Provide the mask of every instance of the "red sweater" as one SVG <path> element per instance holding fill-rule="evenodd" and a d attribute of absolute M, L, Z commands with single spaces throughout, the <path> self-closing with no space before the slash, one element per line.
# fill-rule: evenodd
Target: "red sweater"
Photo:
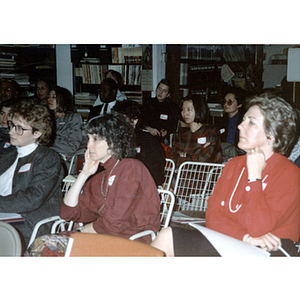
<path fill-rule="evenodd" d="M 136 233 L 146 230 L 152 230 L 156 233 L 160 228 L 160 200 L 154 180 L 148 170 L 143 163 L 135 159 L 122 159 L 115 167 L 117 160 L 111 157 L 104 165 L 105 170 L 96 175 L 86 183 L 79 197 L 79 204 L 75 207 L 70 207 L 62 203 L 60 211 L 60 217 L 66 220 L 72 220 L 77 222 L 88 223 L 93 222 L 93 228 L 98 233 L 124 237 L 127 238 Z M 151 240 L 149 235 L 139 240 L 150 244 Z M 101 193 L 102 179 L 105 174 L 105 179 L 103 183 L 103 188 Z M 106 187 L 107 191 L 106 202 L 102 193 L 106 194 Z M 110 178 L 108 184 L 108 176 L 110 174 Z M 111 175 L 110 172 L 115 165 Z"/>
<path fill-rule="evenodd" d="M 296 242 L 299 238 L 300 234 L 300 168 L 295 165 L 283 156 L 275 153 L 267 160 L 267 164 L 262 174 L 262 181 L 257 181 L 248 183 L 248 176 L 245 155 L 231 159 L 225 166 L 221 176 L 216 185 L 213 193 L 208 202 L 208 208 L 206 214 L 206 226 L 212 229 L 236 238 L 241 240 L 247 232 L 251 237 L 259 237 L 270 232 L 280 238 L 289 239 Z"/>

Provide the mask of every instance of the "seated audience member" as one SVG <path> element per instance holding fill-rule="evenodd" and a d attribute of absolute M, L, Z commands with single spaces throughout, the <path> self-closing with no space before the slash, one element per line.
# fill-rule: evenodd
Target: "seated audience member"
<path fill-rule="evenodd" d="M 216 163 L 222 163 L 222 158 L 221 137 L 218 129 L 212 126 L 206 124 L 208 119 L 209 110 L 206 102 L 200 95 L 188 95 L 180 102 L 181 120 L 186 123 L 189 127 L 180 127 L 177 133 L 175 133 L 173 145 L 170 156 L 174 161 L 177 167 L 185 161 L 205 162 Z"/>
<path fill-rule="evenodd" d="M 242 122 L 244 113 L 244 109 L 246 97 L 246 91 L 240 88 L 236 87 L 232 87 L 227 90 L 223 99 L 221 102 L 225 113 L 222 121 L 222 125 L 220 130 L 222 142 L 232 143 L 236 148 L 239 140 L 239 134 L 238 125 Z M 245 154 L 238 149 L 237 149 L 239 154 Z"/>
<path fill-rule="evenodd" d="M 108 70 L 105 74 L 104 78 L 106 79 L 109 78 L 113 79 L 117 84 L 118 86 L 116 97 L 116 101 L 120 101 L 127 100 L 127 99 L 126 95 L 121 92 L 120 93 L 120 89 L 123 85 L 123 80 L 122 75 L 118 72 L 114 70 Z M 104 103 L 100 99 L 99 95 L 93 106 L 97 106 Z"/>
<path fill-rule="evenodd" d="M 1 109 L 0 116 L 0 154 L 4 153 L 6 151 L 10 150 L 14 148 L 14 146 L 10 144 L 9 125 L 11 121 L 10 111 L 13 103 L 14 102 L 10 100 L 6 100 L 0 104 Z"/>
<path fill-rule="evenodd" d="M 11 121 L 10 110 L 13 103 L 11 100 L 6 100 L 0 104 L 1 109 L 0 116 L 0 142 L 6 142 L 10 140 L 8 124 L 9 121 Z"/>
<path fill-rule="evenodd" d="M 160 142 L 169 145 L 170 139 L 170 134 L 175 133 L 178 120 L 178 111 L 177 109 L 178 105 L 171 100 L 172 92 L 172 85 L 167 79 L 162 79 L 158 84 L 156 90 L 156 97 L 149 100 L 149 102 L 144 104 L 143 107 L 142 123 L 144 128 L 150 133 L 158 138 Z"/>
<path fill-rule="evenodd" d="M 73 104 L 73 97 L 70 91 L 62 87 L 58 86 L 51 90 L 48 99 L 48 105 L 49 109 L 55 113 L 56 125 L 55 138 L 52 147 L 55 151 L 61 154 L 66 162 L 68 168 L 69 166 L 69 160 L 74 154 L 77 150 L 81 148 L 83 140 L 82 133 L 82 124 L 83 124 L 81 115 L 76 113 Z"/>
<path fill-rule="evenodd" d="M 154 179 L 157 186 L 163 184 L 164 180 L 165 154 L 164 150 L 160 142 L 146 130 L 142 130 L 139 126 L 139 120 L 141 113 L 141 109 L 140 105 L 136 102 L 130 101 L 120 101 L 122 102 L 117 102 L 113 109 L 115 111 L 124 115 L 130 123 L 135 128 L 136 142 L 136 158 L 143 162 L 150 172 Z"/>
<path fill-rule="evenodd" d="M 127 238 L 139 232 L 146 230 L 152 230 L 157 233 L 160 228 L 160 200 L 154 180 L 143 163 L 133 158 L 135 154 L 135 142 L 133 126 L 121 115 L 113 113 L 91 119 L 87 127 L 87 132 L 89 140 L 85 156 L 85 164 L 77 179 L 64 198 L 60 210 L 60 217 L 65 220 L 85 223 L 80 229 L 81 232 L 88 233 L 103 234 Z M 47 249 L 49 236 L 41 236 L 34 242 L 28 254 L 30 256 L 43 256 L 43 249 Z M 66 245 L 71 232 L 56 235 L 54 240 Z M 150 245 L 151 240 L 150 235 L 137 239 Z M 51 242 L 51 250 L 55 252 L 63 252 L 59 249 L 55 250 Z"/>
<path fill-rule="evenodd" d="M 60 211 L 61 218 L 68 220 L 85 223 L 84 232 L 107 234 L 129 238 L 133 234 L 146 230 L 158 231 L 160 227 L 160 201 L 154 180 L 143 163 L 138 160 L 130 158 L 135 156 L 135 144 L 133 127 L 121 116 L 108 114 L 102 117 L 96 117 L 89 122 L 87 130 L 89 140 L 85 158 L 85 164 L 75 183 L 64 198 Z M 103 167 L 103 171 L 97 174 L 87 181 L 90 176 L 95 174 L 99 165 Z M 142 242 L 150 243 L 151 238 L 149 236 L 141 238 Z"/>
<path fill-rule="evenodd" d="M 58 214 L 62 199 L 61 187 L 62 175 L 62 168 L 59 156 L 55 151 L 44 146 L 49 143 L 53 125 L 50 113 L 46 106 L 40 105 L 33 101 L 21 101 L 11 106 L 11 113 L 12 119 L 9 133 L 11 142 L 16 148 L 6 152 L 0 156 L 0 180 L 1 184 L 0 195 L 0 211 L 8 213 L 20 213 L 25 220 L 14 226 L 20 231 L 23 240 L 26 245 L 29 241 L 32 231 L 36 223 L 42 219 Z"/>
<path fill-rule="evenodd" d="M 36 86 L 35 90 L 36 96 L 39 100 L 42 103 L 47 105 L 50 91 L 51 90 L 51 86 L 50 82 L 44 79 L 40 78 L 36 81 Z"/>
<path fill-rule="evenodd" d="M 15 101 L 16 101 L 19 95 L 19 85 L 15 80 L 7 79 L 2 79 L 0 83 L 0 102 L 3 102 L 8 100 Z"/>
<path fill-rule="evenodd" d="M 300 177 L 300 170 L 284 156 L 296 132 L 296 114 L 292 107 L 281 98 L 277 97 L 258 97 L 250 98 L 248 111 L 244 115 L 243 121 L 238 127 L 240 131 L 239 147 L 248 154 L 233 158 L 226 164 L 211 196 L 208 200 L 208 206 L 206 214 L 206 227 L 271 252 L 271 256 L 284 255 L 278 250 L 280 245 L 291 255 L 297 255 L 297 249 L 294 244 L 299 240 L 300 230 L 300 187 L 299 183 Z M 173 228 L 170 227 L 160 233 L 152 245 L 164 251 L 171 256 L 205 256 L 215 251 L 210 243 L 199 231 Z"/>
<path fill-rule="evenodd" d="M 100 86 L 100 97 L 102 104 L 97 105 L 90 108 L 90 111 L 88 119 L 90 120 L 92 118 L 96 116 L 101 116 L 107 113 L 110 113 L 112 109 L 116 103 L 116 96 L 118 88 L 118 86 L 116 82 L 112 79 L 108 78 L 103 80 Z"/>

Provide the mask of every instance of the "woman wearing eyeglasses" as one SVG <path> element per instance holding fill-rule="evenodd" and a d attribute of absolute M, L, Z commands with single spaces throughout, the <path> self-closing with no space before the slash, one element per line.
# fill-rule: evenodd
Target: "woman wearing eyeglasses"
<path fill-rule="evenodd" d="M 246 91 L 240 88 L 235 87 L 227 90 L 223 99 L 222 104 L 225 114 L 222 121 L 222 125 L 220 129 L 221 136 L 222 138 L 222 142 L 226 142 L 231 144 L 237 147 L 239 140 L 239 134 L 238 125 L 242 122 L 244 113 L 244 109 L 246 96 Z M 238 153 L 242 154 L 242 152 L 238 149 Z"/>
<path fill-rule="evenodd" d="M 48 109 L 45 105 L 38 104 L 33 100 L 21 101 L 13 105 L 10 112 L 12 117 L 10 124 L 10 143 L 17 148 L 4 153 L 0 157 L 0 212 L 11 213 L 20 213 L 26 221 L 14 226 L 20 231 L 25 248 L 30 238 L 33 229 L 36 223 L 42 219 L 58 214 L 62 198 L 61 187 L 61 183 L 63 176 L 59 155 L 53 150 L 45 146 L 49 144 L 52 131 L 52 123 L 51 115 Z M 44 232 L 47 232 L 47 228 L 44 228 Z"/>

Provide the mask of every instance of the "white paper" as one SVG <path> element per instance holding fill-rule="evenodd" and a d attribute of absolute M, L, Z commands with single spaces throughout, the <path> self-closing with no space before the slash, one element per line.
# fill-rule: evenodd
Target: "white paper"
<path fill-rule="evenodd" d="M 4 213 L 0 212 L 0 222 L 1 220 L 14 219 L 18 219 L 23 217 L 20 214 L 16 213 Z"/>
<path fill-rule="evenodd" d="M 300 80 L 300 48 L 290 48 L 288 51 L 288 55 L 287 74 L 287 81 L 290 82 L 299 82 Z"/>
<path fill-rule="evenodd" d="M 234 258 L 241 257 L 269 257 L 270 253 L 252 245 L 246 243 L 237 239 L 231 237 L 197 224 L 193 223 L 189 223 L 189 225 L 195 228 L 201 232 L 209 241 L 219 253 L 223 257 L 230 257 Z"/>

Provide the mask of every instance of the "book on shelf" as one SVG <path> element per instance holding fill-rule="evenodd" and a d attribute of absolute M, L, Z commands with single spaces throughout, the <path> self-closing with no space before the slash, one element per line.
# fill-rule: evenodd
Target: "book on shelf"
<path fill-rule="evenodd" d="M 142 54 L 142 47 L 132 47 L 128 48 L 120 47 L 112 47 L 111 52 L 112 50 L 112 63 L 114 63 L 119 64 L 117 63 L 126 64 L 141 64 Z"/>

